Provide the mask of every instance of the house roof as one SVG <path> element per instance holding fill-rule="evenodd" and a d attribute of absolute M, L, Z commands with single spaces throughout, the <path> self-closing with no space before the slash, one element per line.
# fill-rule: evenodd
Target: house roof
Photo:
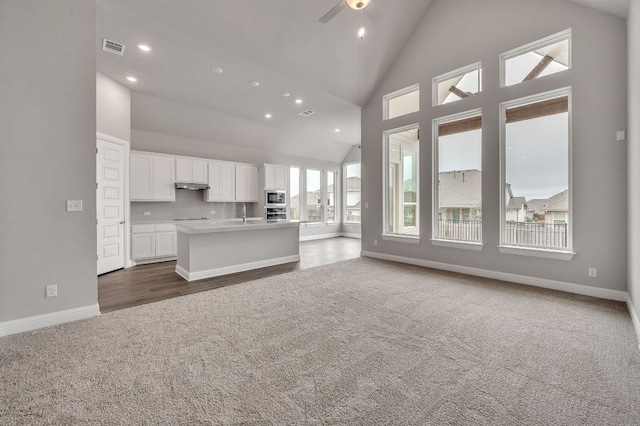
<path fill-rule="evenodd" d="M 445 172 L 439 173 L 439 204 L 440 208 L 467 208 L 480 207 L 482 190 L 481 183 L 482 174 L 480 170 L 474 169 L 466 170 Z"/>
<path fill-rule="evenodd" d="M 550 199 L 530 199 L 532 200 L 527 201 L 527 211 L 537 213 L 544 213 L 545 211 L 545 207 L 549 200 Z"/>
<path fill-rule="evenodd" d="M 361 189 L 361 178 L 359 177 L 354 177 L 356 176 L 347 178 L 347 191 L 360 191 Z"/>
<path fill-rule="evenodd" d="M 568 190 L 565 190 L 549 198 L 548 202 L 546 206 L 546 211 L 568 211 L 569 207 Z"/>
<path fill-rule="evenodd" d="M 507 205 L 507 210 L 513 209 L 517 210 L 522 209 L 525 205 L 526 207 L 526 201 L 525 197 L 514 197 L 509 200 L 509 201 Z"/>

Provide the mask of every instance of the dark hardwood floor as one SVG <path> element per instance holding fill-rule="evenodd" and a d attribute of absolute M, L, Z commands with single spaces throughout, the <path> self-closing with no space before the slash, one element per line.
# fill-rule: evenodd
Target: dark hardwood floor
<path fill-rule="evenodd" d="M 171 261 L 137 266 L 127 269 L 115 271 L 98 277 L 98 297 L 101 313 L 105 313 L 166 299 L 213 289 L 297 270 L 301 270 L 354 258 L 360 257 L 361 243 L 359 239 L 339 237 L 334 238 L 303 242 L 299 243 L 301 260 L 298 262 L 264 268 L 217 277 L 189 282 L 175 273 L 176 261 Z"/>

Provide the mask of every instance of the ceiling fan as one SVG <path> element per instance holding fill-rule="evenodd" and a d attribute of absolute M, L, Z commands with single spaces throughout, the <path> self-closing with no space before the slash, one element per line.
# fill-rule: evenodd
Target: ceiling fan
<path fill-rule="evenodd" d="M 319 20 L 319 22 L 324 23 L 328 22 L 347 6 L 348 6 L 354 10 L 364 10 L 367 15 L 373 24 L 374 25 L 378 25 L 382 21 L 382 17 L 372 0 L 341 0 L 323 16 Z"/>

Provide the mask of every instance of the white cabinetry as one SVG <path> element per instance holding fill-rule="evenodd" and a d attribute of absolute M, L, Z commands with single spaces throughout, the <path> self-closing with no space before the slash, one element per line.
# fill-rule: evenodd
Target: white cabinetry
<path fill-rule="evenodd" d="M 167 260 L 176 256 L 177 252 L 177 234 L 173 223 L 165 224 L 142 224 L 132 225 L 132 245 L 131 243 L 132 260 L 148 262 Z"/>
<path fill-rule="evenodd" d="M 206 198 L 208 202 L 235 201 L 235 197 L 236 193 L 235 189 L 236 185 L 235 163 L 219 161 L 209 161 L 208 166 L 208 183 L 211 189 L 207 190 Z"/>
<path fill-rule="evenodd" d="M 236 164 L 235 169 L 235 178 L 236 182 L 235 191 L 235 197 L 236 201 L 245 202 L 258 202 L 258 167 L 254 165 L 242 164 Z"/>
<path fill-rule="evenodd" d="M 269 164 L 265 164 L 265 189 L 288 190 L 288 186 L 289 168 L 286 166 L 273 165 Z"/>
<path fill-rule="evenodd" d="M 130 158 L 130 197 L 131 201 L 175 201 L 175 162 L 173 157 L 144 153 L 132 152 Z"/>
<path fill-rule="evenodd" d="M 207 172 L 207 160 L 193 158 L 177 157 L 176 160 L 176 182 L 200 183 L 204 184 L 208 183 Z"/>

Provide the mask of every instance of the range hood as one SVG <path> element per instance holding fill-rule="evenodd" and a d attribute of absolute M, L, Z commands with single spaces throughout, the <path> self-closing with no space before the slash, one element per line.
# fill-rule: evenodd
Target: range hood
<path fill-rule="evenodd" d="M 178 182 L 174 184 L 176 189 L 195 190 L 207 190 L 211 187 L 207 184 L 194 183 L 182 182 Z"/>

